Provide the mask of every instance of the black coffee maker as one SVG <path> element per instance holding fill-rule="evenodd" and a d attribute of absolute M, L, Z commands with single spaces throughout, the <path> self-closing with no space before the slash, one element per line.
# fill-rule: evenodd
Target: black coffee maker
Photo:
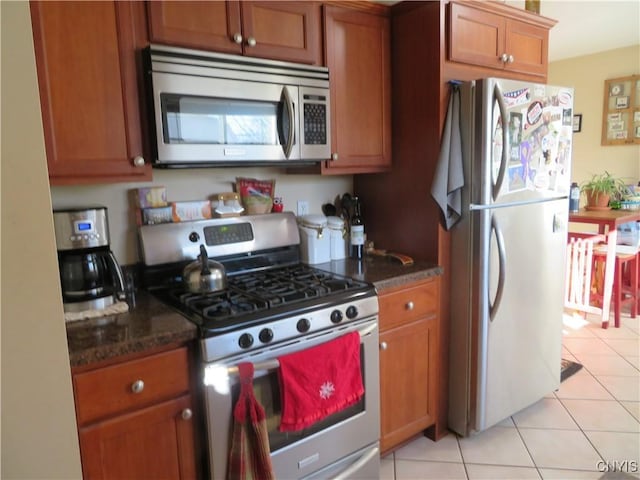
<path fill-rule="evenodd" d="M 55 209 L 53 215 L 64 310 L 66 312 L 76 312 L 105 309 L 117 301 L 124 299 L 124 284 L 122 272 L 110 248 L 107 208 L 103 206 L 63 209 Z"/>

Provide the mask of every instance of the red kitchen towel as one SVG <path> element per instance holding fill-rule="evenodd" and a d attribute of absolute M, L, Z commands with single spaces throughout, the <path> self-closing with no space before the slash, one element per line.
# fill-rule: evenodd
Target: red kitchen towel
<path fill-rule="evenodd" d="M 264 409 L 255 398 L 253 390 L 253 378 L 254 368 L 252 363 L 242 363 L 238 365 L 241 391 L 233 412 L 234 420 L 227 476 L 227 480 L 275 480 L 270 455 L 270 449 Z"/>
<path fill-rule="evenodd" d="M 282 411 L 280 431 L 297 431 L 307 427 L 320 420 L 359 401 L 364 393 L 361 371 L 360 352 L 360 335 L 356 332 L 352 332 L 332 341 L 304 350 L 278 358 L 280 365 L 279 374 L 282 397 Z"/>

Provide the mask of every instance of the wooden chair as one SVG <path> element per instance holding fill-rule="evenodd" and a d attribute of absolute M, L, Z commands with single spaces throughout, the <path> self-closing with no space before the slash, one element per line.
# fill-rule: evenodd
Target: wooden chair
<path fill-rule="evenodd" d="M 615 327 L 620 327 L 620 317 L 622 305 L 630 304 L 630 314 L 631 318 L 636 318 L 638 312 L 640 300 L 639 291 L 639 259 L 640 255 L 638 247 L 619 245 L 616 248 L 614 276 L 612 297 L 614 310 L 614 323 Z M 594 252 L 594 259 L 597 272 L 599 263 L 606 261 L 606 247 L 596 246 Z M 602 299 L 602 294 L 597 292 L 593 296 L 597 301 Z"/>
<path fill-rule="evenodd" d="M 569 233 L 569 241 L 567 249 L 567 256 L 565 282 L 565 308 L 586 313 L 602 314 L 602 308 L 592 305 L 591 297 L 592 293 L 592 271 L 594 264 L 594 260 L 593 256 L 596 246 L 606 240 L 605 235 L 599 235 L 576 233 Z"/>

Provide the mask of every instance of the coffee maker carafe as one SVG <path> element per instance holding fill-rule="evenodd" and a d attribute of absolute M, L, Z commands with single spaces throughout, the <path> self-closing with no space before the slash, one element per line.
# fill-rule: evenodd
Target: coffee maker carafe
<path fill-rule="evenodd" d="M 110 248 L 107 208 L 102 206 L 85 208 L 57 209 L 53 212 L 64 312 L 78 312 L 105 309 L 117 301 L 124 299 L 124 284 L 122 272 Z"/>

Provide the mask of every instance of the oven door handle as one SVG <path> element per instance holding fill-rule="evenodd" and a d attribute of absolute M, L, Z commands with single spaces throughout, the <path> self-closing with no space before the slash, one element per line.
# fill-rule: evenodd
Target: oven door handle
<path fill-rule="evenodd" d="M 277 359 L 273 359 L 254 363 L 254 371 L 261 371 L 265 370 L 267 371 L 279 368 L 280 364 Z M 375 322 L 357 331 L 361 338 L 371 333 L 378 327 L 378 323 Z M 239 371 L 238 367 L 234 365 L 226 368 L 227 372 L 227 375 L 236 375 Z"/>
<path fill-rule="evenodd" d="M 379 447 L 375 446 L 365 453 L 354 463 L 340 473 L 336 476 L 330 480 L 345 480 L 350 478 L 367 463 L 376 456 L 378 455 L 379 451 Z"/>

